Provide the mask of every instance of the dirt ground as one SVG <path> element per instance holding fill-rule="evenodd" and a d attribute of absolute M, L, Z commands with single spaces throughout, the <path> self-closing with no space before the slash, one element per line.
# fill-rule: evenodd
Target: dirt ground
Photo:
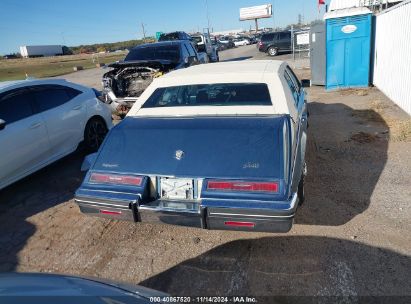
<path fill-rule="evenodd" d="M 5 189 L 0 192 L 0 271 L 54 272 L 98 277 L 138 284 L 178 295 L 237 295 L 260 296 L 281 295 L 290 296 L 406 296 L 411 297 L 411 206 L 411 145 L 409 117 L 375 88 L 327 92 L 321 87 L 311 87 L 309 91 L 309 134 L 307 156 L 308 174 L 306 182 L 306 201 L 298 211 L 293 228 L 288 234 L 277 234 L 212 231 L 170 226 L 111 221 L 82 215 L 73 200 L 73 193 L 83 179 L 80 167 L 84 154 L 78 152 Z M 250 46 L 233 50 L 226 57 L 238 58 L 250 56 L 257 59 L 265 57 Z M 309 75 L 309 70 L 296 70 L 299 75 Z M 346 303 L 351 298 L 339 298 L 339 302 Z M 399 298 L 390 298 L 389 302 L 399 302 Z"/>

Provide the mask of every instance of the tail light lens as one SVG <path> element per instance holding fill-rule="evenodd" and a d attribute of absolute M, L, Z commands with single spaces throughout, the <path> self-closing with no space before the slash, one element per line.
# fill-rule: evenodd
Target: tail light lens
<path fill-rule="evenodd" d="M 104 103 L 106 102 L 105 98 L 100 91 L 97 90 L 93 88 L 93 91 L 97 99 L 98 99 L 102 102 Z"/>
<path fill-rule="evenodd" d="M 207 190 L 222 191 L 233 191 L 256 192 L 260 192 L 279 193 L 279 182 L 256 182 L 234 181 L 208 181 L 207 186 Z"/>
<path fill-rule="evenodd" d="M 140 176 L 124 175 L 114 174 L 92 173 L 89 180 L 90 182 L 100 184 L 126 185 L 137 186 L 141 186 L 143 179 L 144 178 Z"/>
<path fill-rule="evenodd" d="M 253 228 L 255 227 L 255 223 L 253 222 L 247 222 L 231 221 L 226 221 L 223 223 L 227 226 L 238 227 L 242 227 Z"/>
<path fill-rule="evenodd" d="M 102 214 L 109 215 L 121 215 L 122 212 L 120 211 L 116 211 L 104 210 L 100 210 L 98 211 Z"/>

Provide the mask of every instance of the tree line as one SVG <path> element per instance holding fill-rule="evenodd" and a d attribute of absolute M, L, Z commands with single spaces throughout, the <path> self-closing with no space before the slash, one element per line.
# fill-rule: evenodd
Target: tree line
<path fill-rule="evenodd" d="M 131 49 L 132 47 L 146 43 L 150 43 L 155 42 L 155 37 L 146 37 L 146 39 L 142 39 L 123 41 L 111 43 L 99 43 L 87 45 L 72 46 L 70 47 L 66 46 L 62 46 L 63 55 L 67 55 L 87 53 L 106 52 L 111 52 L 119 50 Z M 11 58 L 21 58 L 21 54 L 18 52 L 14 53 L 11 53 L 7 55 L 1 56 L 0 54 L 0 59 Z"/>
<path fill-rule="evenodd" d="M 141 39 L 124 41 L 111 43 L 99 43 L 87 45 L 82 45 L 70 47 L 67 47 L 67 52 L 71 52 L 71 54 L 91 53 L 100 52 L 113 52 L 113 51 L 129 49 L 135 46 L 140 45 L 146 43 L 150 43 L 155 42 L 155 37 L 148 37 L 145 39 Z"/>

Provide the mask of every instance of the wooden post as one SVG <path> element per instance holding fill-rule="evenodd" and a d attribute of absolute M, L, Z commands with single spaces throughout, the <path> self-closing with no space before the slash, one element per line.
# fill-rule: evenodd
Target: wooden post
<path fill-rule="evenodd" d="M 257 34 L 258 31 L 258 20 L 256 17 L 255 22 L 255 27 L 256 29 L 255 30 Z"/>

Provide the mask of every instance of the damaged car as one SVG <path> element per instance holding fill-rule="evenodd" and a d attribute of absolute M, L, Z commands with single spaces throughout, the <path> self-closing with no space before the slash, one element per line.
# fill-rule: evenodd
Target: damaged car
<path fill-rule="evenodd" d="M 111 105 L 112 111 L 124 116 L 154 79 L 173 70 L 184 68 L 200 63 L 198 54 L 190 41 L 186 40 L 179 41 L 168 41 L 142 45 L 133 48 L 128 54 L 123 61 L 116 62 L 108 65 L 111 70 L 103 75 L 102 83 L 104 100 Z"/>

